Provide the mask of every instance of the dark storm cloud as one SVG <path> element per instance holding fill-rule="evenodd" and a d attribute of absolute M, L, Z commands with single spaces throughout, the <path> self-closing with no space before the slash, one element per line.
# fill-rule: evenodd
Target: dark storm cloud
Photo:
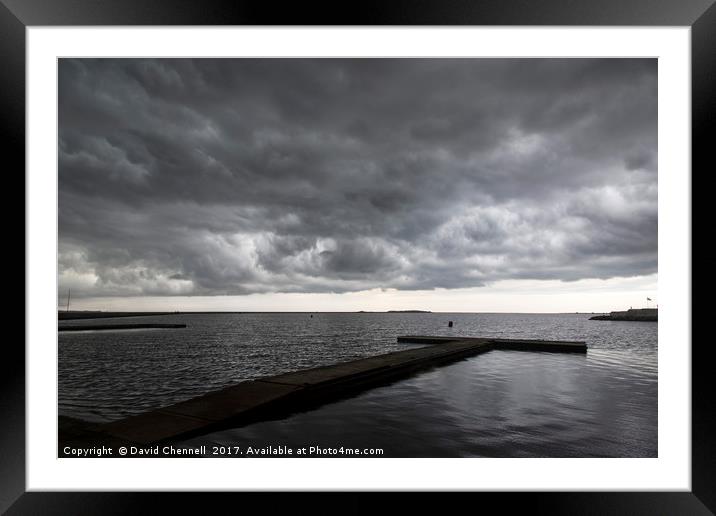
<path fill-rule="evenodd" d="M 61 287 L 70 286 L 80 295 L 243 294 L 257 292 L 339 292 L 378 287 L 412 289 L 479 286 L 502 279 L 580 279 L 642 275 L 656 272 L 657 238 L 657 60 L 613 59 L 433 59 L 330 59 L 62 60 L 59 65 L 59 218 Z"/>

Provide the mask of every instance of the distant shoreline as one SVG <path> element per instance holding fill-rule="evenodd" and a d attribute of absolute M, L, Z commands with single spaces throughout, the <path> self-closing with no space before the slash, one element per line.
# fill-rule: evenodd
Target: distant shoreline
<path fill-rule="evenodd" d="M 501 314 L 510 315 L 591 315 L 604 314 L 604 312 L 454 312 L 450 311 L 440 312 L 425 310 L 398 310 L 376 311 L 361 310 L 357 311 L 145 311 L 135 311 L 131 312 L 117 311 L 97 311 L 93 310 L 81 311 L 68 311 L 58 310 L 58 317 L 59 321 L 71 320 L 129 317 L 141 317 L 175 315 L 184 315 L 259 314 L 379 314 L 386 314 L 413 313 L 438 315 L 443 314 L 484 315 L 497 315 Z"/>

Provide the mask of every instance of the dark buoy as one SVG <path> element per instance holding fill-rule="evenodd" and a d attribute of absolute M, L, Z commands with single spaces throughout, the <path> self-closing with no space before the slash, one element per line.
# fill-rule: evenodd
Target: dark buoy
<path fill-rule="evenodd" d="M 448 323 L 448 327 L 453 327 L 453 321 L 449 321 Z"/>
<path fill-rule="evenodd" d="M 310 317 L 313 318 L 313 314 L 311 314 Z"/>

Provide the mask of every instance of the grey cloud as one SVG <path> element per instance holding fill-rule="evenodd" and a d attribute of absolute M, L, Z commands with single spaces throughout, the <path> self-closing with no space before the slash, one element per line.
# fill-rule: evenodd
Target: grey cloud
<path fill-rule="evenodd" d="M 505 279 L 525 278 L 573 280 L 650 274 L 656 271 L 657 236 L 657 95 L 656 59 L 61 59 L 59 66 L 59 185 L 60 287 L 70 286 L 77 295 L 114 295 L 243 294 L 255 292 L 339 292 L 378 287 L 408 289 L 470 287 Z"/>

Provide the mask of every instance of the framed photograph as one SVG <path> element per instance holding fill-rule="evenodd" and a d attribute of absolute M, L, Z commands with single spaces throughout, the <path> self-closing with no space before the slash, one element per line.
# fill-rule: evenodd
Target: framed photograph
<path fill-rule="evenodd" d="M 2 1 L 3 110 L 9 151 L 26 174 L 25 348 L 16 347 L 3 389 L 7 418 L 3 425 L 0 506 L 7 514 L 141 511 L 149 499 L 136 491 L 348 492 L 357 512 L 360 492 L 466 492 L 540 507 L 544 513 L 572 514 L 586 507 L 605 513 L 708 514 L 715 510 L 712 389 L 704 346 L 692 342 L 692 170 L 714 168 L 706 134 L 713 124 L 716 10 L 709 2 L 672 2 L 658 10 L 639 2 L 622 5 L 552 2 L 526 9 L 512 2 L 411 7 L 386 4 L 343 14 L 313 6 L 279 10 L 252 3 L 200 3 L 20 2 Z"/>

